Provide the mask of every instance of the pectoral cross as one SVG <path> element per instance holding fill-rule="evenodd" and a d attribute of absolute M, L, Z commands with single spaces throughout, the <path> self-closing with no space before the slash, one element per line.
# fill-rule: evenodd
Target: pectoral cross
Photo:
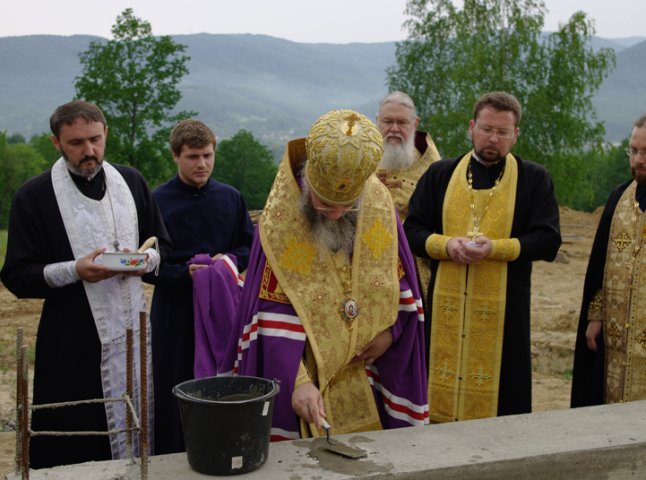
<path fill-rule="evenodd" d="M 476 213 L 476 209 L 475 198 L 473 198 L 473 191 L 471 190 L 472 197 L 471 202 L 469 206 L 471 211 L 472 216 L 472 220 L 473 226 L 471 230 L 467 232 L 467 236 L 469 237 L 471 241 L 474 241 L 484 233 L 479 230 L 480 222 L 484 213 L 479 217 L 478 217 Z"/>
<path fill-rule="evenodd" d="M 479 231 L 479 227 L 474 225 L 473 230 L 467 232 L 467 236 L 473 241 L 474 241 L 479 237 L 483 235 L 483 233 Z"/>

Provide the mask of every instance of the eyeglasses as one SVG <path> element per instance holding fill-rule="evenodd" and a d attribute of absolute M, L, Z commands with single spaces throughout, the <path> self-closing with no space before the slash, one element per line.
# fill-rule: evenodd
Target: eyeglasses
<path fill-rule="evenodd" d="M 625 153 L 630 157 L 635 157 L 639 155 L 643 156 L 641 157 L 646 157 L 646 149 L 637 149 L 633 147 L 628 146 L 627 148 L 626 146 Z"/>
<path fill-rule="evenodd" d="M 358 212 L 360 208 L 356 207 L 345 208 L 343 207 L 338 208 L 326 207 L 314 207 L 316 211 L 324 212 L 341 211 L 345 213 L 346 212 Z"/>
<path fill-rule="evenodd" d="M 384 126 L 390 128 L 394 126 L 394 125 L 398 125 L 402 128 L 407 128 L 413 123 L 409 120 L 399 120 L 388 118 L 383 118 L 385 119 L 380 119 L 379 122 L 380 123 Z"/>
<path fill-rule="evenodd" d="M 504 139 L 508 139 L 512 138 L 514 134 L 514 130 L 504 129 L 499 129 L 488 126 L 476 125 L 477 128 L 485 135 L 489 137 L 495 133 L 498 137 Z"/>

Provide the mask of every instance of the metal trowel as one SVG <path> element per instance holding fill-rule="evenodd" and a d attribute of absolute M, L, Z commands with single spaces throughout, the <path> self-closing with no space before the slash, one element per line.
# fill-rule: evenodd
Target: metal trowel
<path fill-rule="evenodd" d="M 326 450 L 351 459 L 359 459 L 367 456 L 367 452 L 357 447 L 351 446 L 330 438 L 330 434 L 331 426 L 324 420 L 322 420 L 322 426 L 326 433 L 326 439 L 327 443 L 322 447 Z"/>

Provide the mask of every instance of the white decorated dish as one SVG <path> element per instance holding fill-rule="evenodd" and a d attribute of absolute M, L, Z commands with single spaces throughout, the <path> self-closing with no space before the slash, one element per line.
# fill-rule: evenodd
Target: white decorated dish
<path fill-rule="evenodd" d="M 146 268 L 146 254 L 137 252 L 106 252 L 102 254 L 102 264 L 114 271 L 138 271 Z"/>

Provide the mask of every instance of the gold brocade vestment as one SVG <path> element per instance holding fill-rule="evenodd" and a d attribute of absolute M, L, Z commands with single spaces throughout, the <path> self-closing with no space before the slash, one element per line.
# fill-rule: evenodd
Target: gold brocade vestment
<path fill-rule="evenodd" d="M 646 399 L 646 252 L 644 246 L 644 240 L 646 233 L 646 214 L 641 211 L 636 201 L 636 182 L 632 182 L 621 196 L 613 215 L 607 251 L 607 258 L 604 273 L 602 309 L 604 343 L 605 349 L 605 403 L 612 403 Z"/>
<path fill-rule="evenodd" d="M 497 416 L 498 396 L 505 315 L 507 280 L 507 261 L 482 260 L 469 266 L 449 261 L 439 262 L 433 293 L 429 373 L 429 405 L 431 422 L 444 422 Z M 470 205 L 473 192 L 476 211 L 486 211 L 480 222 L 481 233 L 492 240 L 509 238 L 511 233 L 518 175 L 518 166 L 513 156 L 507 155 L 504 174 L 492 196 L 489 189 L 471 190 L 467 182 L 467 170 L 471 157 L 471 152 L 461 159 L 448 184 L 442 213 L 443 235 L 449 237 L 464 236 L 473 229 L 474 210 Z M 488 201 L 488 208 L 483 208 Z"/>
<path fill-rule="evenodd" d="M 357 223 L 352 259 L 337 269 L 331 252 L 317 244 L 299 207 L 300 189 L 294 177 L 293 169 L 305 158 L 304 138 L 289 143 L 259 224 L 260 239 L 267 261 L 279 283 L 295 310 L 306 332 L 308 349 L 316 364 L 309 366 L 313 381 L 321 391 L 328 420 L 337 433 L 344 433 L 380 429 L 381 425 L 373 394 L 362 362 L 352 362 L 352 358 L 374 337 L 396 322 L 399 304 L 398 239 L 396 219 L 391 198 L 385 186 L 373 175 L 366 180 Z M 358 314 L 351 321 L 342 316 L 344 303 L 350 297 L 357 302 Z M 344 283 L 351 285 L 349 293 Z M 310 434 L 317 435 L 316 431 L 312 428 Z M 351 282 L 343 282 L 345 276 Z"/>
<path fill-rule="evenodd" d="M 415 151 L 417 158 L 410 168 L 399 170 L 390 170 L 380 169 L 379 174 L 380 178 L 388 188 L 402 223 L 403 223 L 408 213 L 408 209 L 409 201 L 416 187 L 418 180 L 428 169 L 432 163 L 440 159 L 439 153 L 430 135 L 427 133 L 425 138 L 427 146 L 426 150 L 422 156 L 416 148 Z M 431 278 L 430 262 L 428 259 L 415 256 L 415 260 L 417 265 L 422 297 L 423 301 L 426 301 L 428 288 Z"/>

